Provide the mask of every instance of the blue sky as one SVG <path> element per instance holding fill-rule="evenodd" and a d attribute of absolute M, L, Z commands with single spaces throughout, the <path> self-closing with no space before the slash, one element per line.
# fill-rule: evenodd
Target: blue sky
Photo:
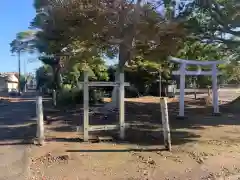
<path fill-rule="evenodd" d="M 33 0 L 4 0 L 0 3 L 2 3 L 0 7 L 0 20 L 1 24 L 0 33 L 0 72 L 13 72 L 13 71 L 17 72 L 18 70 L 18 65 L 17 56 L 13 56 L 10 51 L 10 47 L 9 44 L 15 37 L 17 32 L 23 31 L 28 29 L 30 21 L 32 20 L 35 15 L 35 11 L 33 7 Z M 41 64 L 40 62 L 36 60 L 35 62 L 31 63 L 27 63 L 28 59 L 30 59 L 34 58 L 33 55 L 23 54 L 21 60 L 22 58 L 22 74 L 24 71 L 23 65 L 24 63 L 24 59 L 26 63 L 26 71 L 29 72 L 33 72 L 36 68 L 40 66 Z"/>

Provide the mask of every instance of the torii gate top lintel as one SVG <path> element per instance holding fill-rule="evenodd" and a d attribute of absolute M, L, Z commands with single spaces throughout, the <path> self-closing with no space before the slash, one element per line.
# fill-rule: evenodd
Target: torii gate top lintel
<path fill-rule="evenodd" d="M 213 61 L 206 61 L 190 60 L 186 60 L 174 57 L 170 57 L 172 56 L 169 57 L 171 61 L 178 63 L 182 63 L 196 65 L 204 65 L 208 66 L 206 65 L 222 64 L 226 63 L 226 62 L 221 60 Z"/>

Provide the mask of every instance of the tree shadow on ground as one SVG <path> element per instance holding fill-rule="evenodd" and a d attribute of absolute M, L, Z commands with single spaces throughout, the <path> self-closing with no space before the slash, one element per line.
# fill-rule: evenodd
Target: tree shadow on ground
<path fill-rule="evenodd" d="M 133 144 L 141 146 L 158 145 L 164 145 L 163 135 L 163 132 L 161 131 L 144 130 L 139 128 L 134 129 L 128 128 L 126 130 L 124 142 L 119 138 L 119 134 L 115 131 L 110 131 L 106 132 L 102 131 L 91 133 L 90 132 L 90 136 L 89 140 L 91 143 L 106 142 L 113 142 L 118 144 L 123 142 L 128 144 Z M 194 133 L 185 131 L 180 131 L 172 130 L 171 135 L 171 141 L 173 145 L 179 145 L 191 142 L 193 142 L 198 138 L 201 136 Z M 66 142 L 83 142 L 83 140 L 80 135 L 80 137 L 78 138 L 74 138 L 56 137 L 52 137 L 47 140 L 47 141 Z M 94 137 L 104 137 L 108 138 L 102 141 Z"/>
<path fill-rule="evenodd" d="M 0 146 L 7 145 L 27 144 L 31 143 L 32 142 L 30 141 L 36 137 L 36 124 L 28 124 L 23 126 L 5 127 L 0 127 Z"/>
<path fill-rule="evenodd" d="M 5 102 L 4 101 L 5 105 L 0 107 L 0 146 L 7 145 L 28 144 L 32 139 L 36 137 L 36 110 L 35 108 L 36 106 L 34 101 L 19 101 L 11 102 L 7 101 L 9 102 Z"/>
<path fill-rule="evenodd" d="M 21 101 L 19 102 L 6 102 L 3 107 L 2 105 L 0 108 L 0 126 L 5 125 L 12 125 L 23 124 L 23 123 L 36 121 L 36 106 L 34 101 Z"/>
<path fill-rule="evenodd" d="M 238 111 L 233 111 L 231 103 L 221 106 L 220 109 L 224 113 L 219 117 L 213 116 L 212 111 L 212 107 L 206 107 L 203 99 L 198 99 L 198 100 L 185 103 L 185 112 L 187 119 L 182 120 L 176 119 L 178 112 L 178 102 L 171 102 L 168 104 L 169 110 L 169 119 L 171 128 L 172 144 L 174 145 L 178 145 L 196 141 L 202 136 L 195 131 L 206 128 L 206 126 L 238 125 L 240 123 L 238 120 L 239 115 Z M 159 103 L 130 102 L 126 102 L 126 112 L 125 119 L 127 123 L 138 124 L 135 128 L 130 128 L 126 130 L 126 136 L 125 141 L 131 144 L 146 145 L 163 145 L 163 139 L 161 129 L 161 115 Z M 61 132 L 76 132 L 77 126 L 82 126 L 83 118 L 82 108 L 79 108 L 78 110 L 67 113 L 66 111 L 62 112 L 54 113 L 49 116 L 50 122 L 52 117 L 56 123 L 58 122 L 62 125 L 53 127 L 49 126 L 50 130 Z M 91 125 L 95 125 L 118 124 L 118 115 L 113 113 L 106 118 L 103 117 L 98 114 L 90 114 L 89 121 Z M 91 133 L 89 134 L 93 136 L 112 136 L 115 142 L 121 142 L 118 138 L 118 130 L 106 132 L 102 131 Z M 55 141 L 70 141 L 66 138 L 57 138 L 56 136 Z M 77 137 L 74 141 L 81 141 Z M 230 118 L 229 114 L 233 114 Z"/>
<path fill-rule="evenodd" d="M 140 148 L 128 148 L 124 149 L 90 149 L 92 150 L 88 149 L 74 150 L 68 150 L 65 152 L 74 152 L 89 153 L 107 153 L 112 152 L 110 153 L 115 152 L 117 153 L 122 152 L 156 152 L 165 151 L 165 149 L 163 148 L 146 148 L 148 149 Z"/>

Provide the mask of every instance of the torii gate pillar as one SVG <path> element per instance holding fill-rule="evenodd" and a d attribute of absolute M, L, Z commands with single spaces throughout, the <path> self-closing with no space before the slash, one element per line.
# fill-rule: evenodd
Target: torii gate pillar
<path fill-rule="evenodd" d="M 213 98 L 213 102 L 214 114 L 216 115 L 220 113 L 219 110 L 219 102 L 218 97 L 219 97 L 218 93 L 218 89 L 217 78 L 218 73 L 216 64 L 213 64 L 212 67 L 212 88 L 213 96 L 212 94 Z"/>

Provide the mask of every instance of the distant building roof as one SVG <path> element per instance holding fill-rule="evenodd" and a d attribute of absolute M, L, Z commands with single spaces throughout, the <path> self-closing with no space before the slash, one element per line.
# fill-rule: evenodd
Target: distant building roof
<path fill-rule="evenodd" d="M 18 73 L 16 72 L 0 72 L 0 76 L 3 76 L 1 77 L 14 74 L 17 78 L 18 77 Z"/>
<path fill-rule="evenodd" d="M 10 82 L 14 82 L 18 83 L 18 78 L 13 74 L 9 74 L 11 75 L 8 75 L 6 80 Z"/>
<path fill-rule="evenodd" d="M 6 73 L 0 73 L 0 77 L 6 78 L 4 79 L 9 82 L 13 82 L 18 83 L 18 73 L 12 72 L 8 72 Z"/>

